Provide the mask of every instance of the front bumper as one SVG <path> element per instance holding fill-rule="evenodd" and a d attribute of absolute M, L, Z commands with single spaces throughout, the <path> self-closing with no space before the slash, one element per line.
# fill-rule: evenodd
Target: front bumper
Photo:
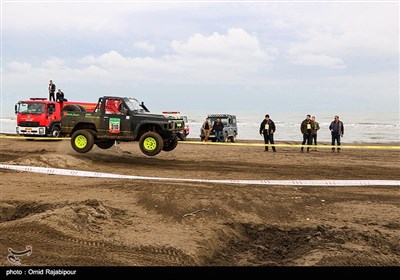
<path fill-rule="evenodd" d="M 43 136 L 47 134 L 47 128 L 45 127 L 23 127 L 17 126 L 16 129 L 16 133 L 19 135 L 32 135 Z"/>

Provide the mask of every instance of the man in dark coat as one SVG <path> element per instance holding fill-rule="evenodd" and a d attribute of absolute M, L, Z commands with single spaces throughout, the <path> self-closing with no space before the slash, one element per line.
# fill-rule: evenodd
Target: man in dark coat
<path fill-rule="evenodd" d="M 274 137 L 273 137 L 276 130 L 275 124 L 274 123 L 270 118 L 268 114 L 267 114 L 261 124 L 259 129 L 260 135 L 263 134 L 264 138 L 264 142 L 265 144 L 270 144 L 268 143 L 274 144 Z M 272 147 L 273 152 L 276 152 L 276 149 L 274 145 Z M 265 151 L 268 151 L 268 147 L 267 145 L 265 147 Z"/>

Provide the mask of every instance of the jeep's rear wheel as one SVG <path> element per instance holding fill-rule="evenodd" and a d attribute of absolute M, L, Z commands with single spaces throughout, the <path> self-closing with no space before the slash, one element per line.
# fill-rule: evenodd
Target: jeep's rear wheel
<path fill-rule="evenodd" d="M 168 151 L 166 152 L 174 150 L 177 147 L 178 143 L 178 139 L 175 135 L 173 138 L 168 139 L 164 141 L 164 145 L 162 149 L 164 151 Z"/>
<path fill-rule="evenodd" d="M 71 139 L 71 144 L 74 150 L 80 153 L 85 153 L 89 151 L 93 148 L 94 142 L 94 137 L 92 133 L 86 130 L 82 129 L 77 131 L 72 134 Z"/>
<path fill-rule="evenodd" d="M 161 152 L 163 148 L 164 144 L 164 142 L 162 138 L 158 133 L 154 132 L 145 132 L 140 138 L 139 142 L 139 146 L 141 150 L 145 155 L 150 156 L 154 156 Z"/>
<path fill-rule="evenodd" d="M 106 141 L 101 141 L 96 143 L 97 146 L 102 149 L 108 149 L 114 146 L 115 141 L 113 140 L 104 140 Z"/>

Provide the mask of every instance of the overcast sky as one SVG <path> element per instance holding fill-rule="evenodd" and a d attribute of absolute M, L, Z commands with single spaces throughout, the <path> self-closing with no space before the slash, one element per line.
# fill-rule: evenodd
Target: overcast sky
<path fill-rule="evenodd" d="M 69 100 L 94 101 L 101 95 L 131 96 L 145 102 L 151 111 L 178 110 L 185 112 L 196 111 L 281 111 L 319 112 L 324 111 L 386 111 L 399 112 L 399 2 L 310 2 L 227 2 L 223 3 L 160 1 L 150 3 L 125 1 L 113 2 L 2 1 L 2 115 L 9 115 L 17 101 L 31 97 L 48 97 L 47 87 L 50 79 L 63 91 Z"/>

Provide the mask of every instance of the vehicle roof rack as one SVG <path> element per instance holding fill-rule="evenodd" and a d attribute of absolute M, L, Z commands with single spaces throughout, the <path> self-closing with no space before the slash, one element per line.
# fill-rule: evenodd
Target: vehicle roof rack
<path fill-rule="evenodd" d="M 208 117 L 222 117 L 233 116 L 235 115 L 227 114 L 209 114 Z"/>

